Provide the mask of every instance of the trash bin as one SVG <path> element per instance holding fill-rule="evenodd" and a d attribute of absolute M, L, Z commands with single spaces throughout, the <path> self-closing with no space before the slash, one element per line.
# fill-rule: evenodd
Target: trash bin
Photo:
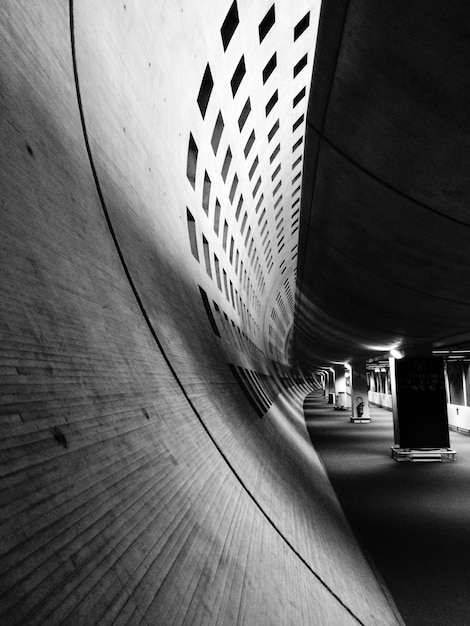
<path fill-rule="evenodd" d="M 363 398 L 358 396 L 356 399 L 356 409 L 357 417 L 360 418 L 363 416 L 364 410 L 364 403 Z"/>

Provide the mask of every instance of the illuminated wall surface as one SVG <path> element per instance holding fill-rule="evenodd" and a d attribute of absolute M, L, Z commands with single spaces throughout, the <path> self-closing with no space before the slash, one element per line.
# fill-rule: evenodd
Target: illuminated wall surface
<path fill-rule="evenodd" d="M 302 413 L 303 397 L 318 384 L 315 378 L 295 378 L 288 366 L 294 299 L 304 132 L 319 10 L 318 3 L 298 2 L 106 0 L 81 2 L 6 0 L 0 4 L 1 202 L 1 381 L 2 385 L 0 619 L 4 624 L 368 624 L 393 624 L 398 620 L 352 536 L 322 466 L 308 440 Z"/>

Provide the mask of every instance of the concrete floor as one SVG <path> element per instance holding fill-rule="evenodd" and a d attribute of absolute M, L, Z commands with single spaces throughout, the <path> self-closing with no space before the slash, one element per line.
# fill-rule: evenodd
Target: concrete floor
<path fill-rule="evenodd" d="M 336 412 L 319 394 L 307 397 L 304 407 L 309 434 L 324 464 L 349 520 L 365 552 L 382 577 L 407 625 L 411 626 L 442 625 L 469 625 L 470 619 L 470 437 L 451 432 L 451 445 L 457 452 L 456 463 L 397 463 L 390 458 L 390 447 L 393 443 L 393 425 L 391 412 L 376 408 L 371 409 L 371 424 L 350 424 L 348 412 Z"/>

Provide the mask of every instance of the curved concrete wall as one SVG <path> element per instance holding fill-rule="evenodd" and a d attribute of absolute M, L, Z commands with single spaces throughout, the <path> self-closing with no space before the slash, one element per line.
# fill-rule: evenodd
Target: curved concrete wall
<path fill-rule="evenodd" d="M 7 624 L 137 624 L 313 624 L 393 624 L 398 620 L 353 538 L 323 468 L 310 445 L 303 422 L 302 399 L 312 386 L 274 375 L 264 347 L 265 326 L 249 338 L 246 330 L 219 337 L 213 331 L 200 296 L 200 285 L 212 301 L 217 291 L 191 253 L 186 222 L 188 121 L 206 63 L 205 50 L 217 45 L 207 32 L 221 24 L 231 4 L 210 3 L 205 11 L 188 2 L 126 2 L 34 3 L 11 0 L 0 8 L 2 192 L 1 305 L 2 440 L 1 445 L 1 619 Z M 257 394 L 254 411 L 229 367 L 229 363 Z M 239 2 L 240 21 L 249 19 L 248 4 Z M 260 16 L 270 9 L 260 4 Z"/>
<path fill-rule="evenodd" d="M 395 349 L 430 355 L 433 348 L 467 343 L 470 308 L 468 251 L 470 222 L 468 217 L 470 124 L 462 113 L 470 99 L 468 75 L 469 41 L 462 33 L 461 24 L 470 21 L 469 5 L 457 3 L 444 19 L 442 2 L 428 2 L 425 20 L 420 6 L 403 1 L 378 4 L 372 0 L 337 1 L 324 3 L 307 123 L 305 167 L 310 174 L 303 183 L 298 272 L 298 296 L 293 352 L 302 366 L 308 368 L 377 357 Z"/>

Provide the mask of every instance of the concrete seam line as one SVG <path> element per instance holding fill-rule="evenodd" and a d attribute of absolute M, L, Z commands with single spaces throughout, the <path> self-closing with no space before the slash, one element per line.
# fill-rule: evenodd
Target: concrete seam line
<path fill-rule="evenodd" d="M 324 134 L 323 130 L 317 129 L 308 119 L 307 122 L 308 126 L 327 144 L 347 161 L 371 178 L 386 188 L 392 191 L 398 195 L 416 204 L 424 209 L 445 219 L 456 223 L 467 228 L 470 228 L 470 223 L 446 214 L 414 198 L 403 192 L 370 171 L 344 152 L 338 147 Z"/>
<path fill-rule="evenodd" d="M 74 0 L 69 0 L 71 48 L 74 76 L 80 119 L 87 153 L 94 181 L 105 218 L 115 247 L 124 271 L 135 298 L 152 336 L 169 369 L 193 412 L 206 433 L 244 490 L 267 521 L 290 549 L 321 584 L 346 610 L 359 624 L 365 625 L 319 575 L 283 534 L 257 501 L 215 440 L 187 393 L 182 383 L 167 356 L 146 311 L 136 286 L 132 278 L 112 224 L 104 198 L 95 166 L 87 132 L 81 95 L 76 55 L 74 13 Z"/>

